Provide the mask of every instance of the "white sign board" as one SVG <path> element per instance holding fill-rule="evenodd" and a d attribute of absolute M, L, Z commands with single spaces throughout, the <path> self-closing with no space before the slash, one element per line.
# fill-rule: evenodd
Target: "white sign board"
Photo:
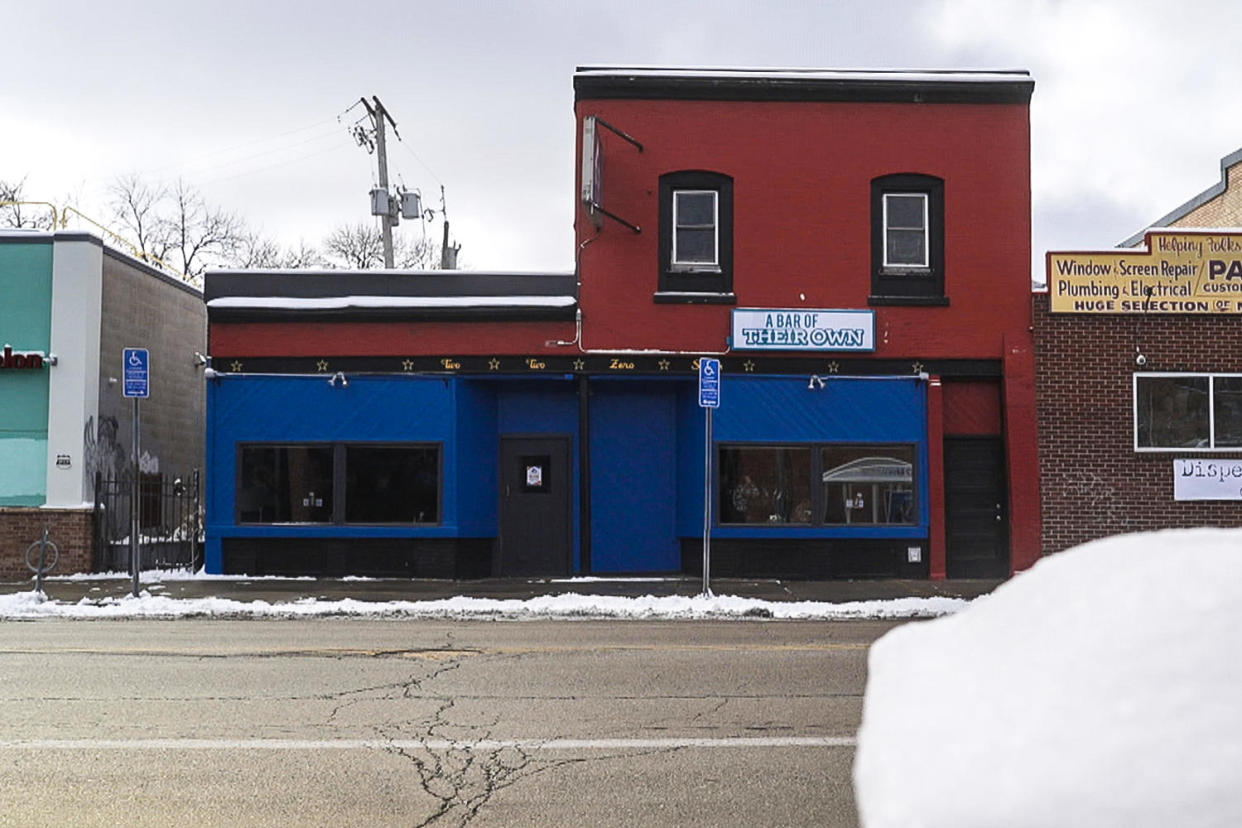
<path fill-rule="evenodd" d="M 867 310 L 785 309 L 737 308 L 732 311 L 732 346 L 734 350 L 801 351 L 833 351 L 870 352 L 875 350 L 875 312 Z"/>
<path fill-rule="evenodd" d="M 1203 459 L 1175 459 L 1173 463 L 1174 479 L 1174 501 L 1229 500 L 1242 500 L 1242 460 L 1226 459 L 1215 460 Z"/>

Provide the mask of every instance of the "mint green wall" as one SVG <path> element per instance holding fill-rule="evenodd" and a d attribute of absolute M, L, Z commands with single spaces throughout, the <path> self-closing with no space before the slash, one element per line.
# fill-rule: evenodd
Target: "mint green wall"
<path fill-rule="evenodd" d="M 45 503 L 46 483 L 49 372 L 44 370 L 0 370 L 0 506 L 39 505 Z M 49 238 L 23 240 L 10 237 L 0 238 L 0 348 L 7 344 L 20 351 L 50 351 L 50 337 L 52 284 L 52 245 Z"/>

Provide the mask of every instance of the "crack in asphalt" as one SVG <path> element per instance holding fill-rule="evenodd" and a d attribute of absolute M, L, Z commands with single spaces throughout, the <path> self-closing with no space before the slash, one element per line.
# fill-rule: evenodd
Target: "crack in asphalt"
<path fill-rule="evenodd" d="M 497 793 L 522 781 L 572 765 L 672 752 L 680 748 L 662 748 L 639 751 L 619 751 L 581 757 L 539 758 L 535 756 L 540 744 L 560 738 L 557 734 L 525 745 L 507 745 L 491 750 L 410 748 L 398 742 L 409 739 L 411 729 L 429 739 L 477 743 L 492 740 L 501 721 L 498 715 L 486 722 L 466 723 L 454 720 L 453 713 L 461 696 L 427 694 L 428 685 L 447 673 L 459 668 L 462 662 L 457 659 L 428 674 L 411 676 L 404 684 L 403 698 L 419 697 L 435 700 L 438 707 L 421 721 L 411 723 L 403 730 L 380 728 L 379 735 L 388 740 L 387 751 L 408 761 L 417 776 L 417 785 L 435 802 L 432 812 L 416 824 L 421 827 L 453 825 L 462 828 L 474 820 Z M 723 700 L 710 709 L 699 714 L 708 715 L 726 704 Z"/>

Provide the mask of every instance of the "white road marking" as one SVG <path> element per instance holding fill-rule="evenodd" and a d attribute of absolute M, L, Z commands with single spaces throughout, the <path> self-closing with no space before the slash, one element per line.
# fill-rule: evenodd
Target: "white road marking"
<path fill-rule="evenodd" d="M 660 749 L 736 749 L 856 747 L 856 737 L 824 737 L 659 738 L 609 739 L 510 739 L 453 740 L 365 739 L 307 740 L 291 739 L 198 739 L 194 738 L 144 739 L 56 739 L 0 740 L 0 750 L 55 751 L 92 751 L 107 750 L 130 751 L 241 750 L 289 751 L 367 750 L 495 751 L 510 749 L 526 751 L 574 751 Z"/>

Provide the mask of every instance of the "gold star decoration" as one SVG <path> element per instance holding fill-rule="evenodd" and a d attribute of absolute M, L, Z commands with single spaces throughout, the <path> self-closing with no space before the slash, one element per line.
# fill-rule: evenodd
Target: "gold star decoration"
<path fill-rule="evenodd" d="M 922 373 L 924 370 L 924 365 L 921 361 L 917 361 L 913 363 L 913 373 L 918 374 Z"/>
<path fill-rule="evenodd" d="M 488 361 L 489 370 L 496 371 L 500 366 L 500 362 L 497 358 L 493 357 Z"/>
<path fill-rule="evenodd" d="M 828 365 L 828 372 L 831 374 L 835 374 L 839 373 L 839 363 L 835 361 L 831 361 Z"/>
<path fill-rule="evenodd" d="M 241 372 L 242 368 L 242 362 L 238 360 L 234 360 L 231 364 L 231 370 L 234 372 Z"/>
<path fill-rule="evenodd" d="M 667 359 L 662 359 L 658 361 L 659 370 L 663 372 L 669 370 L 670 365 L 670 361 Z"/>
<path fill-rule="evenodd" d="M 746 360 L 743 365 L 745 371 L 749 373 L 754 371 L 756 364 L 751 360 Z"/>
<path fill-rule="evenodd" d="M 406 372 L 411 372 L 414 367 L 414 360 L 407 358 L 402 363 L 403 370 Z"/>
<path fill-rule="evenodd" d="M 319 372 L 327 372 L 329 365 L 328 361 L 324 359 L 317 360 L 317 368 Z"/>
<path fill-rule="evenodd" d="M 573 364 L 574 370 L 578 371 L 582 371 L 585 367 L 585 363 L 583 359 L 579 358 L 574 360 Z"/>

